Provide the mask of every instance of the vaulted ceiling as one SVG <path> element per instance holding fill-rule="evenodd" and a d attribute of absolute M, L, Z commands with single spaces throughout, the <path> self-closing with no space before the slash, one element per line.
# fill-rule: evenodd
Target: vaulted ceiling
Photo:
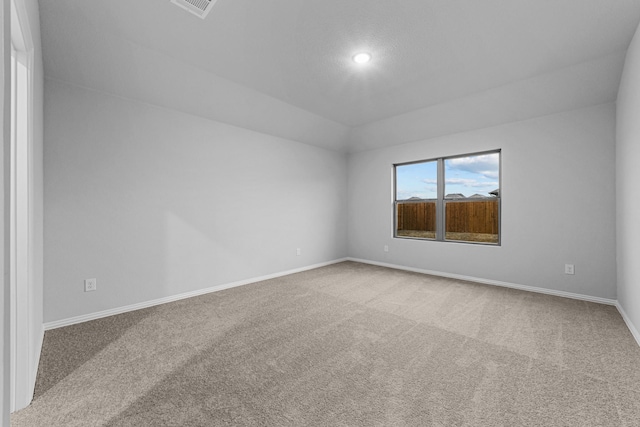
<path fill-rule="evenodd" d="M 542 115 L 568 109 L 614 101 L 627 48 L 640 19 L 640 0 L 259 0 L 218 0 L 204 21 L 164 0 L 110 0 L 106 1 L 40 0 L 45 72 L 47 78 L 134 99 L 271 134 L 340 150 L 352 151 Z M 365 66 L 357 66 L 350 57 L 358 51 L 369 51 L 374 59 Z M 388 129 L 410 127 L 400 136 Z"/>

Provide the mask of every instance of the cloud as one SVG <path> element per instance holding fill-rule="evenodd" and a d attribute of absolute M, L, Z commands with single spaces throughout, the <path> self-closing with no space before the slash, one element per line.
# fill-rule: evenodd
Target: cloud
<path fill-rule="evenodd" d="M 499 183 L 496 181 L 481 181 L 476 179 L 470 178 L 449 178 L 445 180 L 445 184 L 454 185 L 458 185 L 471 188 L 487 188 L 492 187 L 494 188 L 499 187 Z M 427 190 L 435 193 L 437 190 L 437 180 L 431 179 L 423 179 L 422 182 L 430 185 L 426 186 Z"/>
<path fill-rule="evenodd" d="M 492 181 L 479 181 L 475 179 L 461 178 L 450 178 L 445 180 L 446 184 L 457 185 L 461 185 L 467 187 L 477 188 L 490 187 L 494 187 L 498 186 L 498 182 Z"/>
<path fill-rule="evenodd" d="M 445 183 L 448 184 L 459 185 L 468 186 L 472 186 L 478 182 L 478 181 L 474 179 L 458 178 L 448 178 L 450 179 L 446 179 Z"/>
<path fill-rule="evenodd" d="M 490 153 L 492 154 L 455 158 L 446 160 L 447 169 L 458 170 L 482 175 L 485 177 L 491 179 L 497 179 L 499 172 L 499 153 Z"/>

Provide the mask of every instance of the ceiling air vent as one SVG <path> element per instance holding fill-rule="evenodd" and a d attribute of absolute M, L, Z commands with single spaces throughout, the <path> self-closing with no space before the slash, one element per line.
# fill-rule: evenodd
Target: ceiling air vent
<path fill-rule="evenodd" d="M 171 4 L 172 3 L 180 7 L 201 18 L 204 19 L 210 11 L 217 0 L 171 0 Z"/>

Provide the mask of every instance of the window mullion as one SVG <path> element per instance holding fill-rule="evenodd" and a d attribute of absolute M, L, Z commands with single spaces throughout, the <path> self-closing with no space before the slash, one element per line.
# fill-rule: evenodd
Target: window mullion
<path fill-rule="evenodd" d="M 437 189 L 436 212 L 436 240 L 443 241 L 444 239 L 444 193 L 445 189 L 444 172 L 444 162 L 442 158 L 438 158 L 437 161 Z"/>

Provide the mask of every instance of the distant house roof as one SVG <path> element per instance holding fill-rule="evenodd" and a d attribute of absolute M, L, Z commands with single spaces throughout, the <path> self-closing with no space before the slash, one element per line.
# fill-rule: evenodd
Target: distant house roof
<path fill-rule="evenodd" d="M 500 191 L 501 190 L 497 189 L 495 190 L 494 190 L 488 193 L 490 194 L 490 195 L 498 197 L 500 196 Z"/>
<path fill-rule="evenodd" d="M 465 198 L 467 197 L 460 193 L 450 193 L 445 196 L 445 199 L 458 199 Z"/>
<path fill-rule="evenodd" d="M 477 193 L 469 197 L 472 198 L 487 198 L 487 196 Z"/>
<path fill-rule="evenodd" d="M 419 197 L 414 196 L 408 199 L 406 200 L 423 200 L 423 199 Z"/>

